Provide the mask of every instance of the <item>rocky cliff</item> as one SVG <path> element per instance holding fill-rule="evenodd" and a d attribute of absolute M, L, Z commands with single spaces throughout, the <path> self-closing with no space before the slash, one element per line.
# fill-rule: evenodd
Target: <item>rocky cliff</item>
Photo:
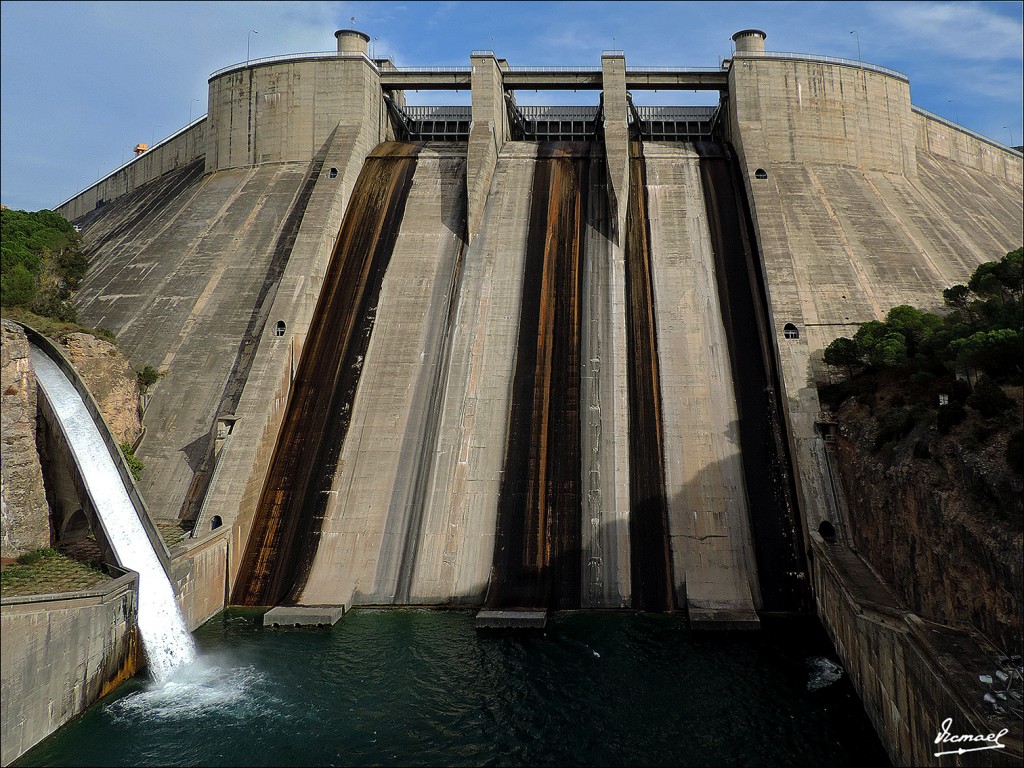
<path fill-rule="evenodd" d="M 59 338 L 61 346 L 97 402 L 99 408 L 118 442 L 134 444 L 142 434 L 142 425 L 139 411 L 140 389 L 138 378 L 127 359 L 114 344 L 87 333 L 71 333 Z"/>
<path fill-rule="evenodd" d="M 3 320 L 0 348 L 0 455 L 0 558 L 13 558 L 24 552 L 50 545 L 50 525 L 39 455 L 36 446 L 36 380 L 29 358 L 29 344 L 21 326 Z"/>
<path fill-rule="evenodd" d="M 0 437 L 3 449 L 0 465 L 0 537 L 2 541 L 1 558 L 14 558 L 24 552 L 51 544 L 50 519 L 36 438 L 37 398 L 36 380 L 29 357 L 29 344 L 24 332 L 17 324 L 4 320 L 2 326 L 2 369 L 0 373 L 0 403 L 2 410 Z M 112 343 L 85 333 L 69 333 L 59 339 L 60 344 L 90 390 L 118 442 L 134 444 L 143 432 L 139 410 L 140 387 L 137 375 L 126 358 Z"/>
<path fill-rule="evenodd" d="M 1005 651 L 1021 654 L 1024 533 L 1022 527 L 1024 481 L 1008 466 L 1005 455 L 1008 430 L 974 415 L 944 434 L 926 417 L 901 437 L 889 441 L 879 434 L 885 427 L 884 413 L 902 405 L 901 389 L 896 385 L 882 391 L 870 407 L 850 397 L 835 413 L 838 426 L 837 450 L 840 473 L 848 503 L 852 543 L 912 610 L 941 623 L 974 626 Z M 1019 409 L 1020 390 L 1015 393 Z"/>

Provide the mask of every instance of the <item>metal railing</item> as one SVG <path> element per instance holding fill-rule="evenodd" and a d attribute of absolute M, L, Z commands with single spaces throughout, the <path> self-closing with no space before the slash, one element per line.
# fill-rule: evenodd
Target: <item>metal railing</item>
<path fill-rule="evenodd" d="M 131 158 L 95 181 L 87 184 L 56 205 L 52 210 L 59 208 L 77 197 L 86 191 L 104 182 L 139 161 L 145 156 L 164 145 L 172 141 L 207 119 L 208 114 L 204 114 L 196 118 L 191 122 L 151 146 L 144 152 Z"/>
<path fill-rule="evenodd" d="M 473 67 L 467 66 L 433 66 L 431 67 L 395 67 L 385 71 L 389 73 L 413 74 L 422 73 L 471 73 Z"/>
<path fill-rule="evenodd" d="M 857 68 L 887 75 L 909 82 L 909 77 L 901 72 L 877 65 L 859 61 L 821 55 L 789 52 L 736 52 L 732 58 L 761 58 L 808 61 L 826 63 Z"/>
<path fill-rule="evenodd" d="M 350 52 L 342 53 L 336 51 L 307 52 L 266 57 L 251 59 L 224 67 L 215 71 L 209 75 L 208 81 L 222 75 L 238 69 L 244 69 L 249 67 L 271 63 L 283 63 L 291 61 L 322 59 L 363 59 L 372 65 L 376 66 L 367 54 Z"/>
<path fill-rule="evenodd" d="M 994 139 L 985 136 L 953 121 L 918 107 L 912 105 L 912 111 L 930 119 L 936 121 L 954 129 L 972 136 L 977 139 L 1018 156 L 1024 156 L 1021 152 Z"/>
<path fill-rule="evenodd" d="M 586 66 L 511 66 L 505 71 L 512 72 L 521 72 L 525 73 L 534 72 L 545 73 L 549 72 L 592 73 L 598 74 L 602 71 L 600 67 Z"/>
<path fill-rule="evenodd" d="M 676 73 L 696 73 L 700 72 L 717 73 L 721 72 L 721 67 L 669 67 L 659 66 L 657 67 L 627 67 L 626 72 L 627 78 L 630 74 L 639 73 L 657 73 L 661 72 Z"/>

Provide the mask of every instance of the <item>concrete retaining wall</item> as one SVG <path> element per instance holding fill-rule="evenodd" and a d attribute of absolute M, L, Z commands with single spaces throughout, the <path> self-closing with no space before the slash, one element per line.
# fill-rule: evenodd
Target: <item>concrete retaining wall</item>
<path fill-rule="evenodd" d="M 185 165 L 203 156 L 206 151 L 207 139 L 207 121 L 205 117 L 195 121 L 170 137 L 153 146 L 148 150 L 54 209 L 67 220 L 73 221 L 96 209 L 101 200 L 106 203 L 130 192 L 148 182 Z"/>
<path fill-rule="evenodd" d="M 953 161 L 960 165 L 987 173 L 1019 187 L 1024 176 L 1024 157 L 994 142 L 962 129 L 947 121 L 914 109 L 913 115 L 916 147 Z"/>
<path fill-rule="evenodd" d="M 141 650 L 137 633 L 138 575 L 132 571 L 97 589 L 83 592 L 2 599 L 0 613 L 1 674 L 0 719 L 0 764 L 6 766 L 136 672 Z"/>
<path fill-rule="evenodd" d="M 178 604 L 185 618 L 189 631 L 193 631 L 225 608 L 229 535 L 230 529 L 224 525 L 203 538 L 187 539 L 171 548 L 171 579 Z"/>
<path fill-rule="evenodd" d="M 993 674 L 1000 653 L 972 631 L 930 623 L 903 608 L 855 552 L 844 545 L 826 543 L 817 533 L 811 533 L 812 575 L 818 613 L 880 738 L 895 765 L 935 766 L 1020 766 L 1023 752 L 1021 722 L 997 713 L 982 699 L 987 689 L 978 679 L 978 674 Z M 986 735 L 1010 729 L 1001 739 L 1006 748 L 937 757 L 935 752 L 980 744 L 935 744 L 945 719 L 952 718 L 949 734 Z"/>

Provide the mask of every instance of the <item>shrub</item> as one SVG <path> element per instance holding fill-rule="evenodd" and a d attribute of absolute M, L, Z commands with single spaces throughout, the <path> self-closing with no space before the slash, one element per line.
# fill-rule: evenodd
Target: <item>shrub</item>
<path fill-rule="evenodd" d="M 24 264 L 19 263 L 3 273 L 0 277 L 0 302 L 4 307 L 17 306 L 27 306 L 32 303 L 36 292 L 36 280 Z"/>
<path fill-rule="evenodd" d="M 158 381 L 160 377 L 160 375 L 158 371 L 150 365 L 145 365 L 137 374 L 140 385 L 145 389 L 147 389 Z"/>
<path fill-rule="evenodd" d="M 962 422 L 966 416 L 966 411 L 961 403 L 952 399 L 948 404 L 939 407 L 937 417 L 937 425 L 938 429 L 941 434 L 948 434 L 952 427 Z"/>
<path fill-rule="evenodd" d="M 54 557 L 58 557 L 59 553 L 54 549 L 50 547 L 44 547 L 24 553 L 17 558 L 17 563 L 23 565 L 31 565 L 42 560 Z"/>
<path fill-rule="evenodd" d="M 1019 474 L 1024 474 L 1024 430 L 1018 430 L 1010 436 L 1007 443 L 1005 454 L 1006 460 L 1011 469 Z"/>
<path fill-rule="evenodd" d="M 135 456 L 133 446 L 127 441 L 120 444 L 120 449 L 125 459 L 127 465 L 132 475 L 133 479 L 139 480 L 145 465 L 142 461 Z"/>
<path fill-rule="evenodd" d="M 915 423 L 915 413 L 909 410 L 899 409 L 892 409 L 885 412 L 878 420 L 879 430 L 876 436 L 874 447 L 876 451 L 888 443 L 900 439 L 911 431 Z"/>
<path fill-rule="evenodd" d="M 995 417 L 1008 410 L 1013 405 L 1013 401 L 1008 397 L 999 385 L 987 377 L 982 377 L 976 384 L 972 395 L 967 398 L 967 404 L 987 417 Z"/>

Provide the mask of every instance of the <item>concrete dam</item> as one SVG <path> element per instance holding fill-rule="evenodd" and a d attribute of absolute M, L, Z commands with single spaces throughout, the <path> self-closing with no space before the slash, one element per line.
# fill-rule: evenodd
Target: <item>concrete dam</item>
<path fill-rule="evenodd" d="M 754 629 L 765 616 L 818 611 L 891 754 L 911 763 L 935 730 L 908 710 L 906 691 L 876 682 L 904 663 L 913 630 L 891 611 L 868 640 L 858 588 L 868 577 L 849 564 L 843 506 L 832 480 L 815 383 L 824 378 L 823 347 L 900 303 L 934 309 L 943 288 L 966 280 L 975 267 L 1019 246 L 1024 219 L 1021 153 L 911 105 L 909 78 L 884 67 L 815 55 L 766 52 L 760 30 L 737 32 L 735 54 L 715 68 L 630 68 L 622 51 L 606 51 L 597 67 L 517 67 L 487 51 L 473 51 L 468 68 L 401 67 L 367 55 L 367 35 L 341 29 L 335 51 L 249 60 L 210 75 L 208 113 L 57 208 L 81 227 L 91 267 L 75 300 L 82 322 L 112 330 L 133 364 L 159 367 L 137 453 L 147 466 L 139 487 L 154 518 L 187 522 L 192 536 L 171 548 L 171 577 L 190 627 L 231 605 L 342 611 L 356 605 L 472 606 L 499 623 L 565 609 L 685 610 L 694 629 Z M 598 91 L 598 106 L 518 106 L 517 90 Z M 644 105 L 650 90 L 718 93 L 712 107 Z M 412 90 L 468 90 L 471 106 L 409 106 Z"/>

